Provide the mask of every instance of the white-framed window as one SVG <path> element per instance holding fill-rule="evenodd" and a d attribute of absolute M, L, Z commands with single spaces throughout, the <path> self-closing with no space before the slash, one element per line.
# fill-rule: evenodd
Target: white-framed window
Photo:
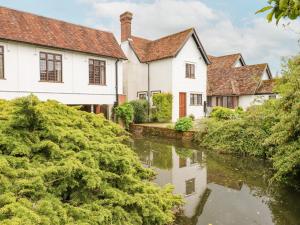
<path fill-rule="evenodd" d="M 191 63 L 186 63 L 185 66 L 185 77 L 191 79 L 195 79 L 195 64 Z"/>
<path fill-rule="evenodd" d="M 189 180 L 186 180 L 186 195 L 190 195 L 194 193 L 195 193 L 195 178 L 193 178 Z"/>
<path fill-rule="evenodd" d="M 196 93 L 190 93 L 190 105 L 193 106 L 201 106 L 202 104 L 202 94 Z"/>
<path fill-rule="evenodd" d="M 146 91 L 141 91 L 143 92 L 138 92 L 137 95 L 138 99 L 143 100 L 147 100 L 148 98 L 148 92 Z"/>

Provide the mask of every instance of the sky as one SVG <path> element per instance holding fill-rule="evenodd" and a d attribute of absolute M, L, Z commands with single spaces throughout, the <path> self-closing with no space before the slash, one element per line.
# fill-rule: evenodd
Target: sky
<path fill-rule="evenodd" d="M 292 22 L 284 21 L 277 26 L 275 23 L 268 23 L 265 19 L 265 14 L 255 15 L 256 11 L 266 5 L 267 0 L 138 0 L 37 0 L 0 0 L 0 5 L 49 17 L 59 19 L 73 23 L 113 32 L 118 40 L 120 37 L 120 30 L 119 15 L 127 10 L 133 12 L 132 31 L 134 35 L 150 39 L 154 39 L 184 30 L 191 27 L 195 28 L 207 53 L 216 56 L 241 52 L 247 64 L 269 63 L 272 71 L 274 75 L 280 74 L 281 63 L 284 57 L 290 57 L 300 52 L 300 21 L 298 20 Z"/>

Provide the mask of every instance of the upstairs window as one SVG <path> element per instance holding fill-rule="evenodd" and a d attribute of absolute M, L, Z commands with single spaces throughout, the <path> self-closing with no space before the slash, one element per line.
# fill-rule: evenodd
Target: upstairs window
<path fill-rule="evenodd" d="M 0 46 L 0 79 L 4 79 L 4 47 L 2 46 Z"/>
<path fill-rule="evenodd" d="M 62 82 L 62 55 L 49 53 L 41 52 L 40 55 L 40 81 L 55 82 Z"/>
<path fill-rule="evenodd" d="M 186 63 L 186 78 L 195 79 L 195 66 L 194 64 Z"/>
<path fill-rule="evenodd" d="M 106 85 L 106 62 L 104 61 L 92 59 L 89 59 L 89 84 L 96 85 Z"/>
<path fill-rule="evenodd" d="M 190 105 L 193 106 L 201 106 L 202 104 L 202 94 L 190 94 Z"/>

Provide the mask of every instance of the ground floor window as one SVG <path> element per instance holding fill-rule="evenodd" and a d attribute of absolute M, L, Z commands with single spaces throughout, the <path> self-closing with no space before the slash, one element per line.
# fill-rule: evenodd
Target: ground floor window
<path fill-rule="evenodd" d="M 191 93 L 190 96 L 190 105 L 193 106 L 198 106 L 202 105 L 202 94 L 197 94 Z"/>
<path fill-rule="evenodd" d="M 208 107 L 212 107 L 212 97 L 211 96 L 207 96 L 207 105 Z"/>
<path fill-rule="evenodd" d="M 143 100 L 147 100 L 147 96 L 148 96 L 147 92 L 138 92 L 137 95 L 138 99 Z"/>
<path fill-rule="evenodd" d="M 191 179 L 186 181 L 186 195 L 190 195 L 194 193 L 195 191 L 195 178 Z"/>
<path fill-rule="evenodd" d="M 236 96 L 219 96 L 217 97 L 216 98 L 216 106 L 218 106 L 230 108 L 234 108 L 238 106 L 237 104 L 238 100 L 238 97 Z"/>

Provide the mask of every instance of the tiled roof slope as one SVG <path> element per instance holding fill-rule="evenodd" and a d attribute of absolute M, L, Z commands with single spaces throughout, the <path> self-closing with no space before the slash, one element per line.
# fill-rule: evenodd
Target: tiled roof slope
<path fill-rule="evenodd" d="M 205 60 L 208 64 L 210 63 L 208 57 L 205 52 L 193 28 L 191 28 L 184 31 L 167 36 L 153 41 L 138 37 L 134 36 L 129 41 L 130 44 L 140 61 L 144 63 L 163 59 L 173 57 L 175 57 L 184 45 L 190 36 L 194 35 L 197 40 L 196 40 L 200 46 L 198 46 Z"/>
<path fill-rule="evenodd" d="M 267 89 L 272 93 L 273 87 L 265 87 L 272 82 L 271 81 L 267 82 L 261 80 L 263 75 L 266 70 L 269 72 L 268 64 L 247 65 L 239 67 L 234 67 L 235 63 L 239 58 L 241 54 L 237 54 L 233 55 L 218 57 L 210 57 L 212 64 L 208 68 L 208 87 L 207 94 L 210 96 L 242 95 L 261 94 L 262 91 Z M 262 89 L 261 85 L 265 85 Z M 258 91 L 261 89 L 261 92 Z"/>
<path fill-rule="evenodd" d="M 273 91 L 275 84 L 276 80 L 274 79 L 270 79 L 272 80 L 263 80 L 261 84 L 256 93 L 259 94 L 270 94 L 274 93 L 274 89 Z"/>
<path fill-rule="evenodd" d="M 15 41 L 62 49 L 76 51 L 114 58 L 127 59 L 112 33 L 89 28 L 61 21 L 40 16 L 3 7 L 0 7 L 0 39 L 10 40 Z"/>

